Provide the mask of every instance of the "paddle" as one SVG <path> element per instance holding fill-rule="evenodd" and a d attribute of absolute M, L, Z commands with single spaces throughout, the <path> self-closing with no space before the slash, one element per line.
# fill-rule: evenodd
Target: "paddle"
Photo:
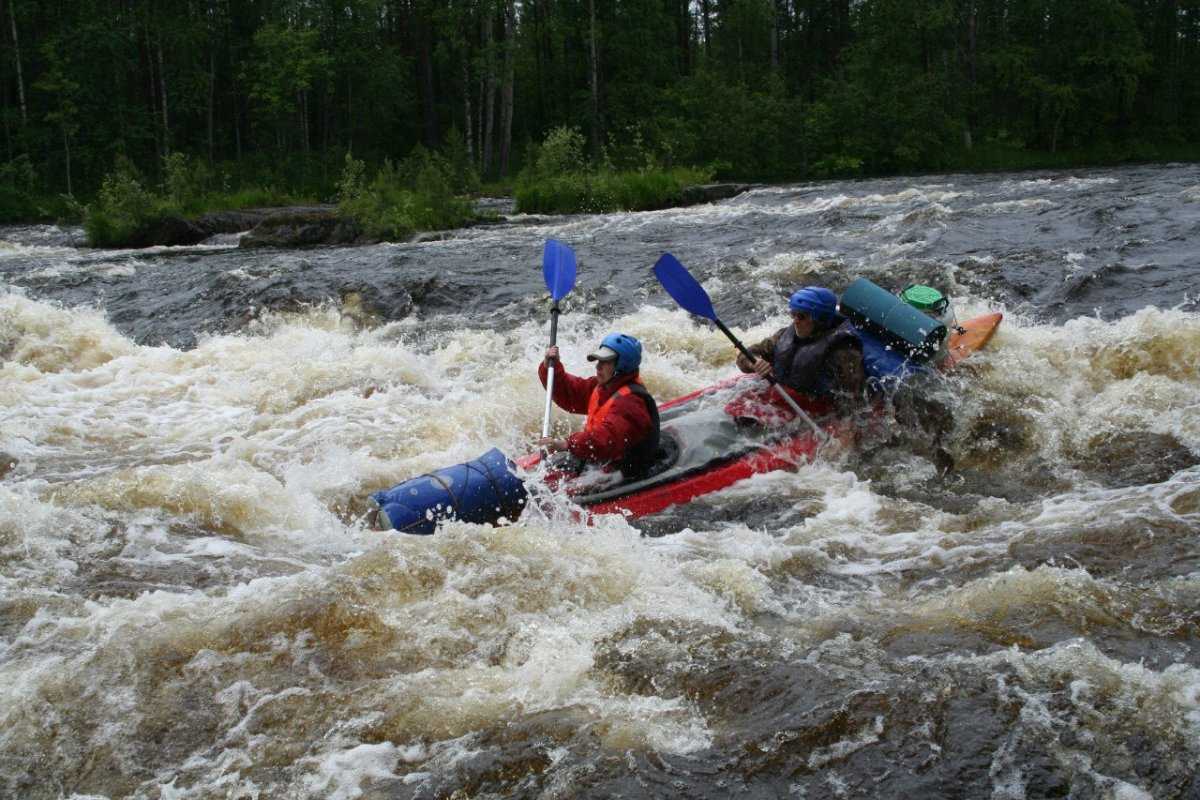
<path fill-rule="evenodd" d="M 735 335 L 718 318 L 708 294 L 683 265 L 671 253 L 664 253 L 653 267 L 654 274 L 669 295 L 683 308 L 694 315 L 703 317 L 713 322 L 745 357 L 751 361 L 756 359 Z M 794 412 L 808 424 L 823 442 L 829 437 L 777 382 L 772 375 L 766 378 Z"/>
<path fill-rule="evenodd" d="M 551 310 L 550 346 L 556 346 L 557 326 L 560 313 L 559 301 L 570 292 L 574 285 L 576 277 L 576 260 L 574 251 L 568 246 L 550 238 L 545 244 L 543 258 L 543 272 L 546 285 L 553 302 Z M 547 369 L 546 402 L 542 430 L 542 438 L 549 437 L 555 369 Z"/>

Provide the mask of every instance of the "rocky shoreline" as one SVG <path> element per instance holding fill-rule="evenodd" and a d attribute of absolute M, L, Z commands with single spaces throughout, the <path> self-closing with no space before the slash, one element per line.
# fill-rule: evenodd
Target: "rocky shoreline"
<path fill-rule="evenodd" d="M 143 248 L 157 246 L 185 246 L 197 244 L 216 235 L 249 231 L 240 246 L 272 246 L 274 242 L 267 241 L 260 245 L 255 244 L 254 234 L 261 229 L 264 237 L 277 228 L 284 231 L 287 239 L 294 241 L 293 245 L 345 243 L 333 240 L 335 236 L 346 236 L 348 232 L 337 224 L 342 222 L 334 205 L 249 209 L 206 213 L 192 218 L 173 216 L 165 217 L 137 230 L 122 247 Z"/>
<path fill-rule="evenodd" d="M 194 218 L 166 217 L 137 231 L 123 246 L 135 248 L 196 245 L 215 235 L 249 231 L 239 240 L 239 246 L 245 248 L 273 247 L 290 248 L 336 245 L 374 244 L 380 240 L 366 236 L 355 220 L 338 215 L 337 205 L 323 205 L 238 210 L 206 213 Z M 665 207 L 679 207 L 703 204 L 731 198 L 754 187 L 750 184 L 718 183 L 685 187 L 679 201 Z M 495 220 L 482 216 L 474 224 L 487 224 Z M 429 234 L 417 234 L 414 239 L 427 239 Z"/>

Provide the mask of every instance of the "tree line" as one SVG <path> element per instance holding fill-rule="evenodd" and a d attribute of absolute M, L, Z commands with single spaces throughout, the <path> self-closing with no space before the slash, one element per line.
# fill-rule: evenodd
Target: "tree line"
<path fill-rule="evenodd" d="M 415 148 L 452 149 L 486 180 L 507 180 L 553 128 L 579 131 L 590 159 L 627 168 L 697 166 L 723 178 L 773 179 L 1068 162 L 1192 156 L 1200 129 L 1200 0 L 428 0 L 0 0 L 1 183 L 11 191 L 91 197 L 120 158 L 160 181 L 169 155 L 183 153 L 240 185 L 251 181 L 329 197 L 347 153 L 372 164 L 403 157 Z"/>

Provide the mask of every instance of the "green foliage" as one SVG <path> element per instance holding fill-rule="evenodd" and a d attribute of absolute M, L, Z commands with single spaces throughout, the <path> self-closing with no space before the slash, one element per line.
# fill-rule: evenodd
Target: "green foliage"
<path fill-rule="evenodd" d="M 0 183 L 0 224 L 5 224 L 37 220 L 42 217 L 34 197 L 15 189 L 10 184 Z"/>
<path fill-rule="evenodd" d="M 861 9 L 860 29 L 867 34 L 846 50 L 844 71 L 826 86 L 822 118 L 813 120 L 833 139 L 818 146 L 822 152 L 817 164 L 834 165 L 844 156 L 860 159 L 866 172 L 895 172 L 942 167 L 944 154 L 957 145 L 955 118 L 959 113 L 948 66 L 954 46 L 956 20 L 951 0 L 878 0 Z"/>
<path fill-rule="evenodd" d="M 43 206 L 39 210 L 43 211 L 46 216 L 53 219 L 60 224 L 79 224 L 84 221 L 86 214 L 86 206 L 78 201 L 73 195 L 61 194 L 51 199 Z"/>
<path fill-rule="evenodd" d="M 50 97 L 52 103 L 44 118 L 47 122 L 61 130 L 67 136 L 73 136 L 78 130 L 78 120 L 79 110 L 75 100 L 79 91 L 79 85 L 68 72 L 69 66 L 60 55 L 61 43 L 45 42 L 41 48 L 47 62 L 48 68 L 34 84 L 33 88 L 45 93 Z"/>
<path fill-rule="evenodd" d="M 387 159 L 369 183 L 365 181 L 366 165 L 347 153 L 338 193 L 340 213 L 354 219 L 369 237 L 391 241 L 402 240 L 419 231 L 438 230 L 464 226 L 475 217 L 471 205 L 453 193 L 454 169 L 444 157 L 419 147 L 397 166 Z"/>
<path fill-rule="evenodd" d="M 31 160 L 27 154 L 21 154 L 11 161 L 0 166 L 0 185 L 11 188 L 15 191 L 22 191 L 32 194 L 36 187 L 37 177 Z"/>
<path fill-rule="evenodd" d="M 730 177 L 763 179 L 800 176 L 807 156 L 803 134 L 803 116 L 800 103 L 789 96 L 780 79 L 766 79 L 753 88 L 712 70 L 703 70 L 682 80 L 663 97 L 663 113 L 653 121 L 654 135 L 661 149 L 670 152 L 676 164 L 709 164 L 720 162 L 729 166 L 717 173 L 718 177 Z"/>
<path fill-rule="evenodd" d="M 555 195 L 587 195 L 582 204 L 605 207 L 669 189 L 645 189 L 645 177 L 623 180 L 642 188 L 626 197 L 603 176 L 697 166 L 723 178 L 774 180 L 954 168 L 978 164 L 1151 157 L 1154 153 L 1189 152 L 1200 143 L 1200 31 L 1194 2 L 1130 2 L 1126 0 L 869 0 L 780 3 L 763 0 L 684 4 L 645 0 L 593 4 L 529 1 L 508 21 L 503 3 L 383 3 L 379 0 L 259 3 L 157 4 L 149 15 L 141 6 L 85 0 L 57 4 L 53 15 L 31 0 L 15 0 L 5 5 L 3 122 L 6 161 L 28 158 L 37 179 L 32 187 L 0 175 L 0 219 L 41 219 L 70 212 L 62 192 L 92 201 L 96 226 L 109 214 L 98 195 L 119 153 L 139 168 L 142 188 L 187 213 L 250 202 L 262 204 L 287 197 L 332 198 L 347 150 L 362 158 L 370 186 L 383 159 L 440 142 L 436 167 L 454 194 L 476 193 L 486 150 L 491 180 L 516 183 L 512 175 L 494 175 L 506 134 L 506 86 L 514 86 L 510 143 L 518 143 L 522 181 L 561 184 Z M 418 179 L 402 162 L 393 168 L 402 186 Z"/>
<path fill-rule="evenodd" d="M 254 35 L 255 58 L 249 62 L 243 74 L 250 87 L 250 97 L 262 103 L 271 119 L 281 119 L 297 112 L 297 100 L 301 92 L 311 89 L 316 81 L 326 75 L 331 63 L 331 57 L 320 48 L 318 30 L 298 28 L 286 23 L 271 22 L 260 28 Z"/>
<path fill-rule="evenodd" d="M 283 191 L 271 186 L 250 186 L 225 194 L 210 198 L 211 203 L 206 210 L 227 210 L 308 204 L 314 201 L 310 198 Z"/>
<path fill-rule="evenodd" d="M 654 152 L 645 134 L 643 125 L 639 123 L 628 126 L 619 133 L 610 130 L 607 142 L 603 149 L 602 162 L 607 170 L 650 170 L 659 168 L 663 162 L 670 163 L 672 154 L 669 144 L 665 143 L 663 158 Z"/>
<path fill-rule="evenodd" d="M 583 134 L 579 129 L 562 126 L 552 129 L 530 159 L 532 175 L 543 178 L 549 178 L 576 174 L 585 171 L 587 167 L 587 161 L 584 155 L 586 144 Z"/>
<path fill-rule="evenodd" d="M 30 158 L 23 154 L 10 161 L 0 165 L 0 224 L 33 221 L 54 221 L 66 224 L 80 222 L 83 218 L 84 207 L 72 196 L 67 194 L 56 195 L 45 191 Z"/>
<path fill-rule="evenodd" d="M 215 189 L 213 173 L 204 162 L 190 158 L 182 153 L 172 153 L 165 158 L 163 166 L 165 199 L 171 206 L 179 209 L 186 213 L 196 213 L 212 206 L 207 201 Z"/>
<path fill-rule="evenodd" d="M 37 179 L 31 159 L 23 154 L 0 166 L 0 223 L 35 218 L 37 214 L 35 195 L 37 188 Z"/>
<path fill-rule="evenodd" d="M 863 159 L 843 154 L 834 154 L 822 158 L 813 165 L 812 171 L 815 176 L 820 178 L 855 177 L 861 174 L 863 166 Z"/>
<path fill-rule="evenodd" d="M 1135 141 L 1120 146 L 1104 141 L 1089 146 L 1055 151 L 1034 150 L 992 139 L 977 144 L 971 151 L 959 151 L 950 165 L 951 170 L 966 170 L 1007 171 L 1042 169 L 1069 169 L 1080 164 L 1109 165 L 1136 162 L 1200 161 L 1200 144 L 1181 145 Z"/>
<path fill-rule="evenodd" d="M 89 205 L 85 216 L 84 225 L 89 243 L 93 246 L 119 246 L 130 240 L 135 232 L 144 226 L 164 216 L 172 210 L 163 199 L 145 187 L 143 180 L 134 166 L 127 158 L 119 157 L 115 169 L 105 178 L 96 201 Z"/>
<path fill-rule="evenodd" d="M 659 168 L 655 154 L 647 149 L 639 134 L 633 135 L 630 142 L 622 147 L 606 148 L 605 158 L 599 166 L 589 165 L 583 156 L 584 140 L 579 129 L 557 128 L 552 130 L 530 159 L 530 166 L 518 176 L 515 193 L 517 211 L 529 213 L 596 213 L 621 210 L 647 210 L 665 207 L 678 202 L 685 187 L 711 181 L 712 171 L 696 168 Z M 615 169 L 609 153 L 618 152 L 624 163 L 644 165 L 641 169 Z"/>
<path fill-rule="evenodd" d="M 232 191 L 227 172 L 217 186 L 217 172 L 200 161 L 176 152 L 166 157 L 163 163 L 163 185 L 158 191 L 150 187 L 131 161 L 119 155 L 114 169 L 105 178 L 96 199 L 85 207 L 69 202 L 61 205 L 63 213 L 69 214 L 82 208 L 82 217 L 89 244 L 100 247 L 112 247 L 127 245 L 138 232 L 168 216 L 193 216 L 204 212 L 252 207 L 300 204 L 304 199 L 268 186 L 245 186 Z"/>
<path fill-rule="evenodd" d="M 667 207 L 677 203 L 686 187 L 709 182 L 712 174 L 706 170 L 689 168 L 618 172 L 582 172 L 545 178 L 525 178 L 518 181 L 515 193 L 517 211 L 525 213 L 599 213 L 624 210 L 629 211 L 649 210 Z"/>
<path fill-rule="evenodd" d="M 479 174 L 473 163 L 467 148 L 465 138 L 457 126 L 452 126 L 447 133 L 442 148 L 445 173 L 450 182 L 451 189 L 458 194 L 469 194 L 478 192 L 481 184 Z"/>
<path fill-rule="evenodd" d="M 338 201 L 343 210 L 360 198 L 365 190 L 364 180 L 366 166 L 364 162 L 353 158 L 352 154 L 347 152 L 345 156 L 344 167 L 341 177 L 338 182 Z"/>

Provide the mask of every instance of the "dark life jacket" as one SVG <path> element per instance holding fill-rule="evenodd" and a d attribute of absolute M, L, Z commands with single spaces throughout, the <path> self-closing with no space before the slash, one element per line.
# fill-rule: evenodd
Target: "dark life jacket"
<path fill-rule="evenodd" d="M 776 379 L 786 386 L 813 397 L 827 397 L 835 390 L 827 363 L 828 356 L 838 347 L 850 346 L 861 352 L 861 344 L 850 322 L 846 321 L 831 330 L 827 329 L 812 337 L 802 339 L 797 336 L 793 325 L 789 325 L 784 329 L 776 342 L 772 367 Z"/>

